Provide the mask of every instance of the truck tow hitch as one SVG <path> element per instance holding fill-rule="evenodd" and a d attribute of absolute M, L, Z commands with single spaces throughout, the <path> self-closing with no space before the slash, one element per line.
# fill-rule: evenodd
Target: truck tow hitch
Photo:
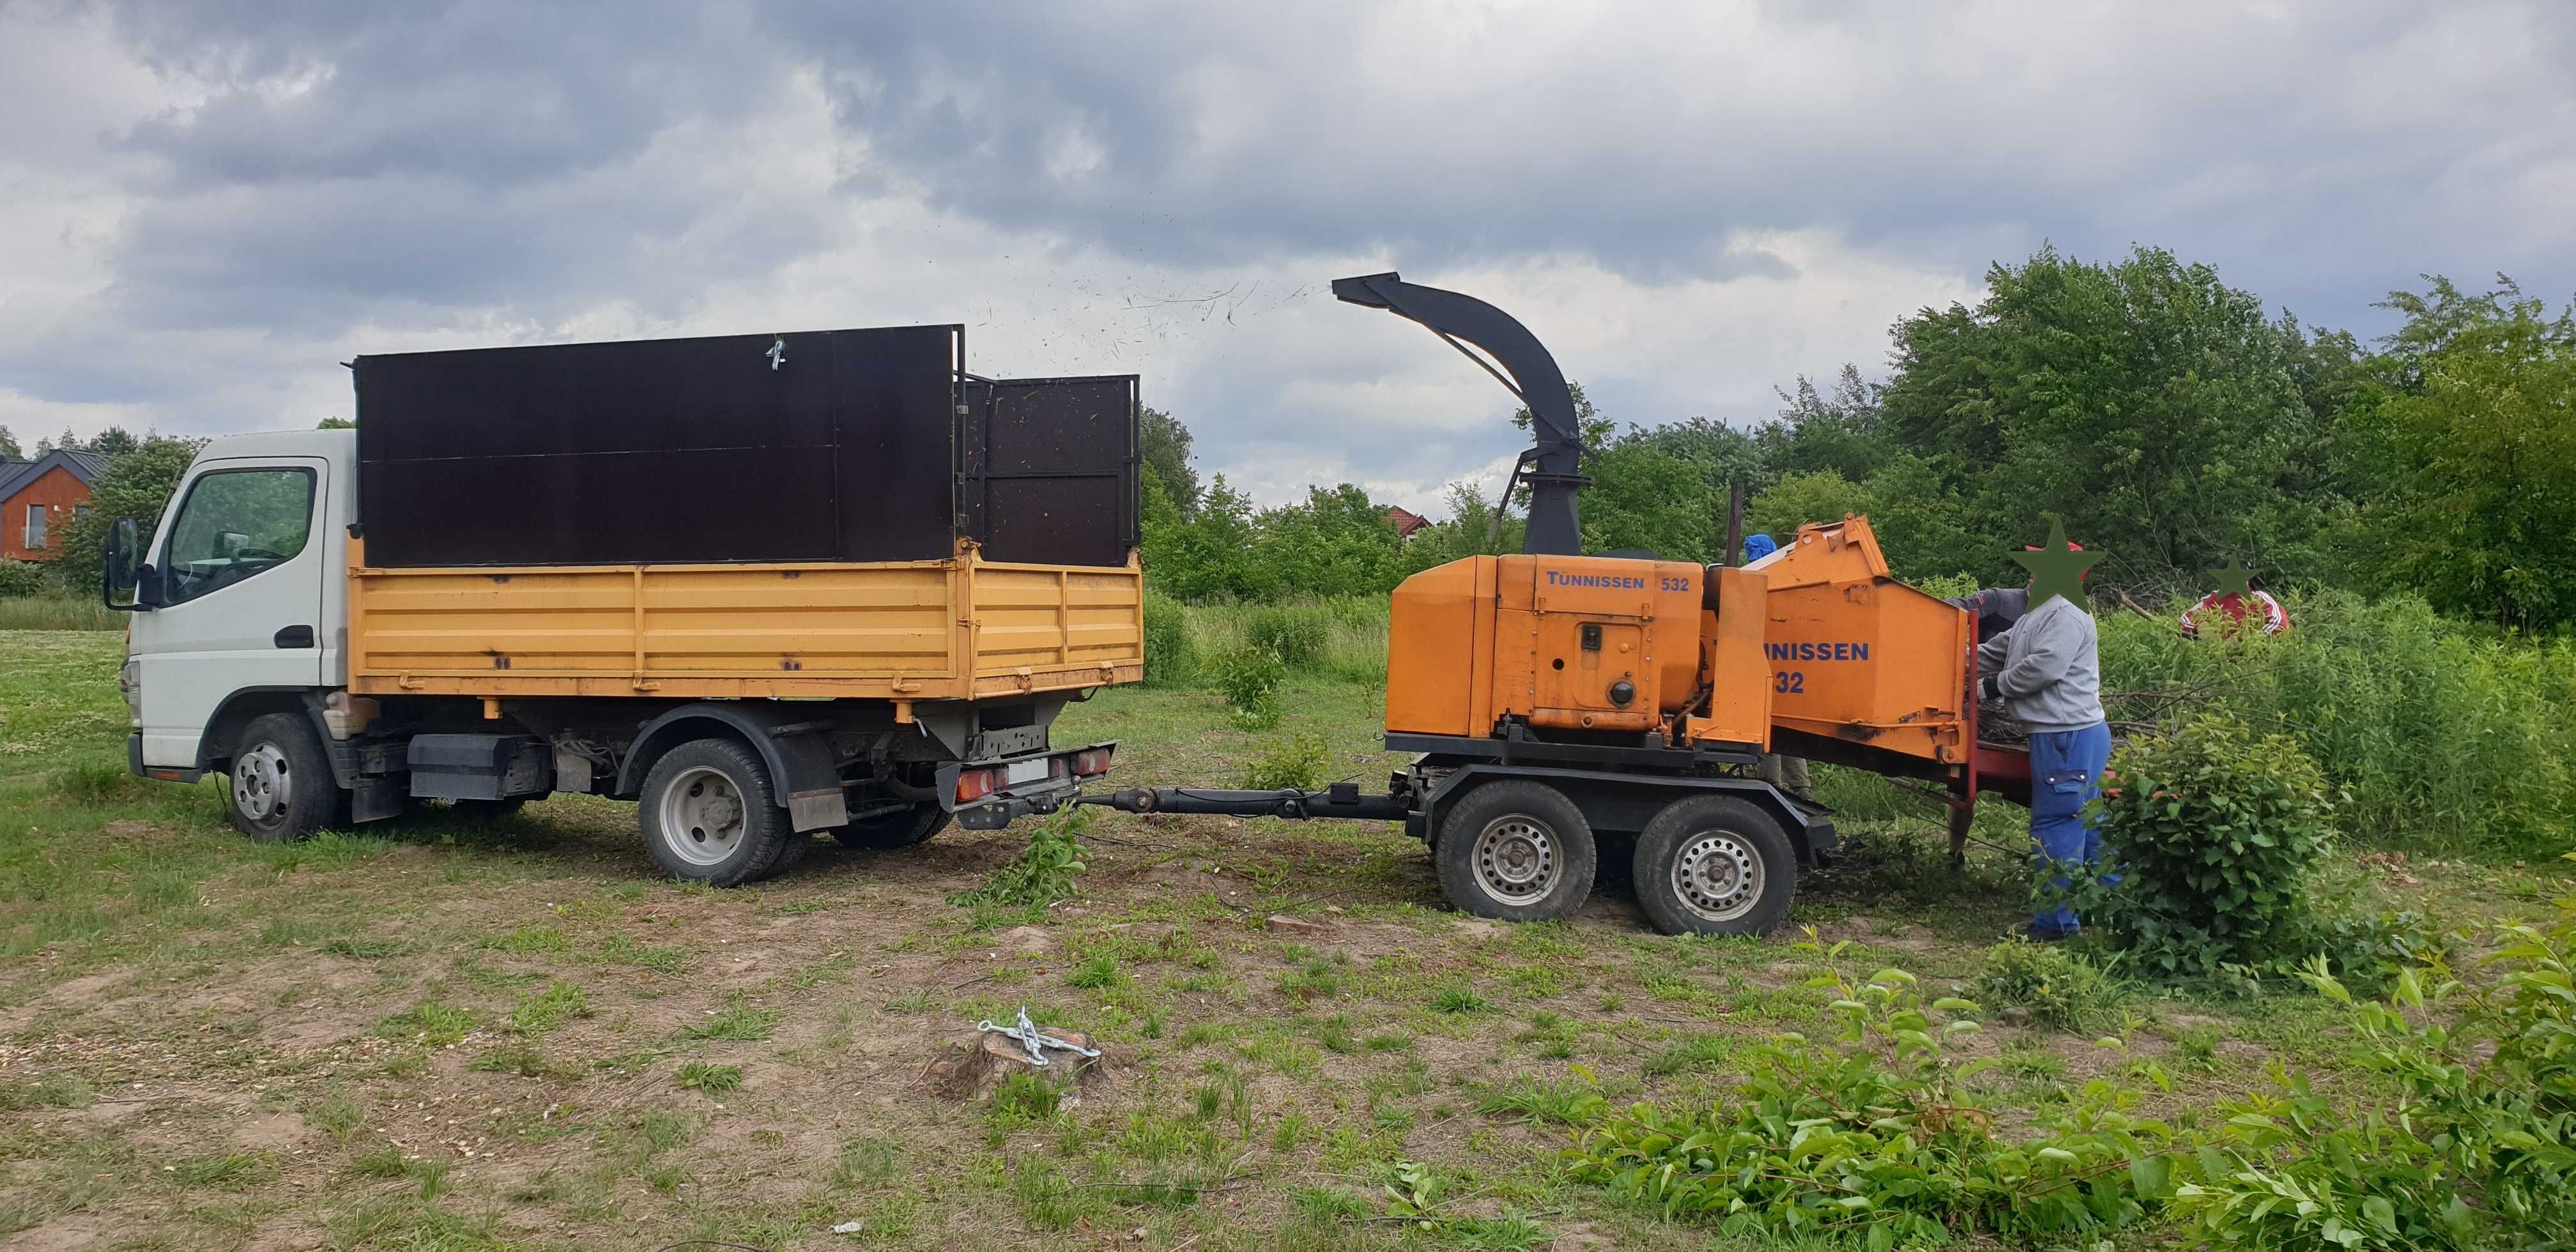
<path fill-rule="evenodd" d="M 1409 806 L 1395 794 L 1363 794 L 1355 783 L 1334 783 L 1323 789 L 1227 790 L 1192 788 L 1129 789 L 1079 797 L 1077 804 L 1109 806 L 1125 812 L 1203 814 L 1249 817 L 1266 816 L 1300 820 L 1329 818 L 1402 822 L 1408 815 Z"/>

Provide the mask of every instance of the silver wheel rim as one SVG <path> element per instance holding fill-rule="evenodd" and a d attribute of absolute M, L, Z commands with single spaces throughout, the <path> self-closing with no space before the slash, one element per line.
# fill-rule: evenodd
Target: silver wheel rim
<path fill-rule="evenodd" d="M 287 810 L 292 800 L 292 775 L 285 753 L 274 743 L 264 741 L 237 756 L 232 772 L 233 797 L 237 810 L 253 822 L 266 823 Z"/>
<path fill-rule="evenodd" d="M 1550 894 L 1563 871 L 1560 843 L 1552 827 L 1527 814 L 1509 814 L 1490 821 L 1479 834 L 1472 849 L 1476 875 L 1481 888 L 1496 901 L 1515 906 L 1532 904 Z"/>
<path fill-rule="evenodd" d="M 1712 922 L 1736 921 L 1751 912 L 1763 895 L 1766 874 L 1761 856 L 1747 838 L 1730 831 L 1716 830 L 1697 833 L 1683 843 L 1671 872 L 1673 891 L 1683 907 L 1696 916 Z"/>
<path fill-rule="evenodd" d="M 724 862 L 740 848 L 747 828 L 745 805 L 739 788 L 727 774 L 710 767 L 696 767 L 682 772 L 665 787 L 659 800 L 660 828 L 666 843 L 677 856 L 693 865 L 710 866 Z"/>

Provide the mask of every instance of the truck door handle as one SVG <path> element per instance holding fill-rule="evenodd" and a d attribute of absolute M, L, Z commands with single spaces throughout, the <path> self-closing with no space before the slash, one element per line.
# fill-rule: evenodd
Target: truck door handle
<path fill-rule="evenodd" d="M 315 645 L 314 627 L 307 625 L 293 625 L 278 629 L 273 638 L 274 646 L 281 649 L 295 649 L 310 648 Z"/>

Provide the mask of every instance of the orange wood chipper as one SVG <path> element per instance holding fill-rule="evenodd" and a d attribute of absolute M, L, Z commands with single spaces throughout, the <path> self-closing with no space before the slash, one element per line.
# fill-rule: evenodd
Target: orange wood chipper
<path fill-rule="evenodd" d="M 1933 783 L 1949 796 L 1954 856 L 1980 790 L 2028 803 L 2027 755 L 1977 741 L 1973 615 L 1894 579 L 1865 518 L 1802 527 L 1780 550 L 1741 568 L 1627 556 L 1581 556 L 1577 510 L 1580 446 L 1572 397 L 1553 358 L 1519 322 L 1487 304 L 1384 274 L 1335 281 L 1338 298 L 1416 320 L 1496 374 L 1531 410 L 1538 439 L 1512 474 L 1529 488 L 1529 525 L 1523 554 L 1466 558 L 1413 575 L 1392 593 L 1384 744 L 1415 756 L 1381 794 L 1343 783 L 1317 790 L 1134 789 L 1084 799 L 1130 811 L 1398 821 L 1430 845 L 1447 898 L 1470 914 L 1516 921 L 1567 917 L 1589 897 L 1604 845 L 1631 851 L 1637 900 L 1652 923 L 1668 933 L 1764 934 L 1785 919 L 1801 868 L 1816 865 L 1836 846 L 1831 813 L 1754 775 L 1763 753 L 1775 752 Z"/>

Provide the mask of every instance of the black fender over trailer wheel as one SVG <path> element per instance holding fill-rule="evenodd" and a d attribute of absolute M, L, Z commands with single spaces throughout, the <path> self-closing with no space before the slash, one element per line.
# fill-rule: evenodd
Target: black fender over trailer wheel
<path fill-rule="evenodd" d="M 1639 835 L 1634 855 L 1634 886 L 1640 906 L 1657 929 L 1669 934 L 1745 935 L 1768 934 L 1784 921 L 1796 890 L 1799 863 L 1779 820 L 1748 799 L 1722 795 L 1695 795 L 1676 800 L 1655 815 Z"/>
<path fill-rule="evenodd" d="M 1587 900 L 1597 871 L 1597 850 L 1590 824 L 1578 806 L 1561 791 L 1538 781 L 1514 779 L 1483 784 L 1458 801 L 1443 821 L 1434 854 L 1443 889 L 1451 904 L 1474 916 L 1511 921 L 1553 920 L 1571 916 Z"/>

